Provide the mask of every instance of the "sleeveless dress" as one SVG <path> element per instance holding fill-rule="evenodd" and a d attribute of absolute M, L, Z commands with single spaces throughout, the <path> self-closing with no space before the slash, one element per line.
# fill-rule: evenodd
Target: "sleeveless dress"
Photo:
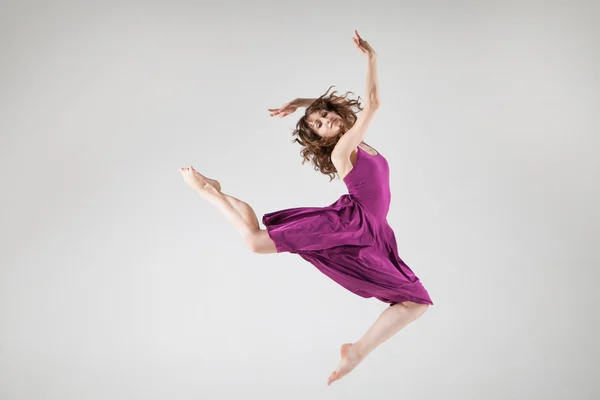
<path fill-rule="evenodd" d="M 286 252 L 297 254 L 341 286 L 353 293 L 365 298 L 373 297 L 391 305 L 406 301 L 433 305 L 432 300 L 419 279 L 399 256 L 395 235 L 386 218 L 391 200 L 388 162 L 379 152 L 374 156 L 358 146 L 354 168 L 342 179 L 349 191 L 332 204 L 324 207 L 302 207 L 285 209 L 264 214 L 262 220 L 270 237 L 276 245 L 277 253 Z"/>

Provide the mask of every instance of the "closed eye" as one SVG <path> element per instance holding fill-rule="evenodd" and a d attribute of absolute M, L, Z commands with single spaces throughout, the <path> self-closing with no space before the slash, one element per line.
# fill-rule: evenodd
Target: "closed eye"
<path fill-rule="evenodd" d="M 327 111 L 324 111 L 322 115 L 324 117 L 327 115 Z M 319 128 L 323 125 L 319 122 L 318 122 L 318 126 L 317 127 Z"/>

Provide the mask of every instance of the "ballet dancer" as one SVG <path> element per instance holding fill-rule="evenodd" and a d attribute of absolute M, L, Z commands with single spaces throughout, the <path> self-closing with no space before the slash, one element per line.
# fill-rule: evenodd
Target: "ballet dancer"
<path fill-rule="evenodd" d="M 284 117 L 293 113 L 300 107 L 306 107 L 305 114 L 299 119 L 293 132 L 294 141 L 301 145 L 302 162 L 311 161 L 315 169 L 333 179 L 337 174 L 349 191 L 331 205 L 319 207 L 301 207 L 285 209 L 264 214 L 262 220 L 266 228 L 261 230 L 256 214 L 247 203 L 223 192 L 219 182 L 202 175 L 191 166 L 180 170 L 183 180 L 203 198 L 218 208 L 241 235 L 246 245 L 252 252 L 263 254 L 287 252 L 297 254 L 340 285 L 355 294 L 365 298 L 373 297 L 390 304 L 358 341 L 342 344 L 340 351 L 341 360 L 327 380 L 328 385 L 349 373 L 376 348 L 423 314 L 433 302 L 420 280 L 399 256 L 394 232 L 386 220 L 391 198 L 389 179 L 389 164 L 383 155 L 363 141 L 369 126 L 380 107 L 379 86 L 377 72 L 377 55 L 371 46 L 356 31 L 352 41 L 367 58 L 367 73 L 364 106 L 358 100 L 348 99 L 349 91 L 342 97 L 328 91 L 317 99 L 298 98 L 275 109 L 268 109 L 271 117 Z"/>

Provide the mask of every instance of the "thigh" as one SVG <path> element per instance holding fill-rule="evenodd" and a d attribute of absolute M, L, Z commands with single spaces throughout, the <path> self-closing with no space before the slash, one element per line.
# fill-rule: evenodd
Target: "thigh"
<path fill-rule="evenodd" d="M 399 303 L 406 307 L 410 309 L 423 309 L 423 311 L 427 309 L 429 306 L 430 305 L 426 304 L 417 303 L 409 301 L 404 301 L 406 302 Z"/>

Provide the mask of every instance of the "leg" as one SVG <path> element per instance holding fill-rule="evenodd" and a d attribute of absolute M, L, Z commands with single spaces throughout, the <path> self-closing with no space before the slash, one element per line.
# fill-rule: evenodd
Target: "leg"
<path fill-rule="evenodd" d="M 342 345 L 341 352 L 342 359 L 337 368 L 329 377 L 328 384 L 344 376 L 357 366 L 360 362 L 378 346 L 393 336 L 402 328 L 418 318 L 428 309 L 429 305 L 416 303 L 407 301 L 403 303 L 398 303 L 386 309 L 382 313 L 372 326 L 357 343 L 347 343 Z"/>
<path fill-rule="evenodd" d="M 398 303 L 386 309 L 382 313 L 372 326 L 356 344 L 357 353 L 361 358 L 365 358 L 369 354 L 378 346 L 393 336 L 401 329 L 418 318 L 428 309 L 429 305 L 416 303 L 407 301 L 408 302 Z"/>
<path fill-rule="evenodd" d="M 276 248 L 274 242 L 270 238 L 266 230 L 261 230 L 255 213 L 251 207 L 246 203 L 232 196 L 222 193 L 220 185 L 216 180 L 205 178 L 191 167 L 179 169 L 185 181 L 205 199 L 217 207 L 234 226 L 238 232 L 242 235 L 247 246 L 254 252 L 262 254 L 276 253 Z"/>

